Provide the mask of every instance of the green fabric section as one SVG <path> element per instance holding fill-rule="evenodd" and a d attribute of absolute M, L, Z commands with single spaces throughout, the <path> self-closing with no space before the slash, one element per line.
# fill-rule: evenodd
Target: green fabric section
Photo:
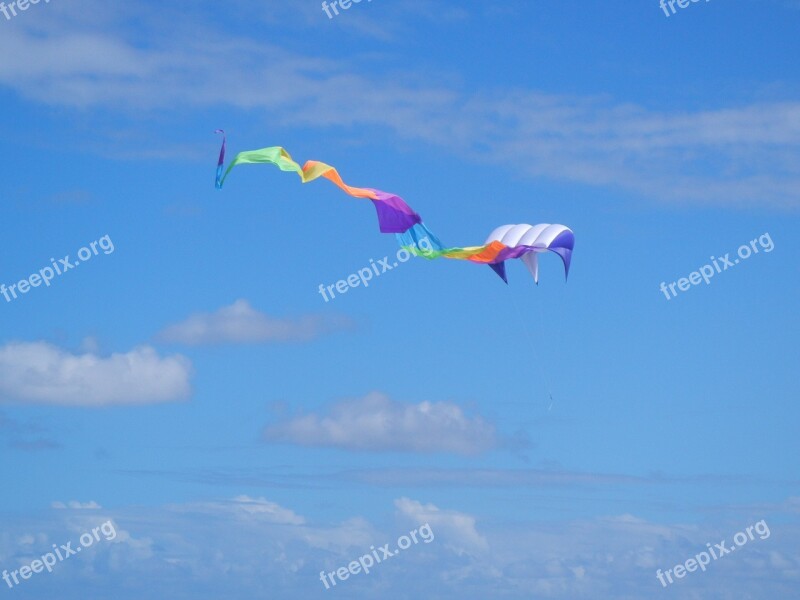
<path fill-rule="evenodd" d="M 305 180 L 300 165 L 295 162 L 284 148 L 280 147 L 270 147 L 257 150 L 239 152 L 230 163 L 221 180 L 221 184 L 223 184 L 228 175 L 234 167 L 240 164 L 272 164 L 284 171 L 298 173 L 303 180 Z"/>

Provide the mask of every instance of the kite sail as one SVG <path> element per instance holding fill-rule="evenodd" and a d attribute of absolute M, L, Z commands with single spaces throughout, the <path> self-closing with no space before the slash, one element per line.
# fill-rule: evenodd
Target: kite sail
<path fill-rule="evenodd" d="M 380 231 L 384 233 L 394 233 L 400 245 L 412 254 L 430 259 L 441 257 L 464 260 L 489 266 L 507 283 L 505 260 L 520 258 L 525 264 L 538 285 L 538 253 L 553 252 L 561 258 L 568 277 L 574 243 L 574 234 L 567 226 L 556 224 L 511 224 L 498 227 L 489 235 L 483 245 L 463 247 L 445 247 L 425 225 L 419 215 L 399 196 L 372 188 L 353 187 L 346 184 L 334 167 L 318 161 L 307 161 L 301 168 L 284 148 L 276 146 L 257 150 L 239 152 L 224 170 L 226 138 L 223 130 L 217 130 L 223 137 L 216 176 L 216 188 L 221 189 L 226 179 L 234 167 L 241 164 L 271 164 L 284 171 L 297 173 L 304 184 L 321 177 L 328 179 L 352 197 L 369 199 L 376 208 Z M 424 249 L 419 243 L 426 238 L 429 242 Z"/>

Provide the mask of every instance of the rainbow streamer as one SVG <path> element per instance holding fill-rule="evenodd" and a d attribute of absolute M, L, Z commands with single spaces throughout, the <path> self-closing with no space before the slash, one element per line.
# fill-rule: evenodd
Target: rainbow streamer
<path fill-rule="evenodd" d="M 375 207 L 381 233 L 395 233 L 400 245 L 413 254 L 430 259 L 442 257 L 488 265 L 507 283 L 504 260 L 522 258 L 538 284 L 538 266 L 536 254 L 547 251 L 557 253 L 561 257 L 568 277 L 574 243 L 574 233 L 564 225 L 506 225 L 496 228 L 483 245 L 475 246 L 446 248 L 424 224 L 420 216 L 399 196 L 372 188 L 353 187 L 346 184 L 335 168 L 322 162 L 309 160 L 301 168 L 284 148 L 278 146 L 239 152 L 223 172 L 226 147 L 226 138 L 223 130 L 217 130 L 223 137 L 216 175 L 216 188 L 221 189 L 233 168 L 241 164 L 271 164 L 286 172 L 296 172 L 304 184 L 321 177 L 327 178 L 351 197 L 369 199 Z M 420 247 L 420 241 L 427 238 L 429 248 Z"/>

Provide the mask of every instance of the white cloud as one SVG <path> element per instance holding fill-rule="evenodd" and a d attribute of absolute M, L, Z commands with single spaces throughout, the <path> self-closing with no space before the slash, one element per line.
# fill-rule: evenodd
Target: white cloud
<path fill-rule="evenodd" d="M 360 451 L 398 451 L 428 453 L 433 452 L 447 452 L 469 455 L 480 453 L 497 446 L 495 427 L 479 417 L 469 418 L 456 404 L 445 402 L 410 404 L 393 401 L 384 394 L 373 392 L 362 398 L 342 401 L 334 405 L 328 415 L 309 414 L 267 427 L 265 437 L 268 441 L 293 443 L 305 446 L 328 446 Z"/>
<path fill-rule="evenodd" d="M 248 343 L 294 341 L 307 341 L 333 331 L 353 327 L 352 323 L 349 319 L 324 316 L 308 316 L 297 319 L 276 319 L 256 310 L 244 299 L 239 299 L 229 306 L 225 306 L 212 313 L 198 313 L 179 323 L 169 326 L 157 335 L 160 341 L 194 345 L 232 343 Z"/>
<path fill-rule="evenodd" d="M 292 511 L 262 497 L 256 498 L 245 495 L 241 495 L 225 502 L 211 502 L 191 504 L 186 507 L 193 511 L 205 511 L 230 514 L 243 518 L 251 519 L 268 523 L 294 525 L 301 525 L 305 523 L 305 519 Z M 182 510 L 181 506 L 176 508 Z"/>
<path fill-rule="evenodd" d="M 282 523 L 296 525 L 300 525 L 306 522 L 304 518 L 295 514 L 294 512 L 264 498 L 252 498 L 246 495 L 240 495 L 233 499 L 234 506 L 244 513 L 268 520 L 275 523 Z"/>
<path fill-rule="evenodd" d="M 476 525 L 476 518 L 468 514 L 450 510 L 443 510 L 432 504 L 423 504 L 417 501 L 405 497 L 397 499 L 394 503 L 399 512 L 411 522 L 420 525 L 428 523 L 435 534 L 440 534 L 439 539 L 460 554 L 478 555 L 488 550 L 489 546 L 487 539 L 477 532 Z"/>
<path fill-rule="evenodd" d="M 161 357 L 152 347 L 142 346 L 125 353 L 115 353 L 105 357 L 90 353 L 74 354 L 45 342 L 13 342 L 0 347 L 0 399 L 14 402 L 85 406 L 100 406 L 122 404 L 144 404 L 173 401 L 186 398 L 190 392 L 191 365 L 188 359 L 180 355 Z"/>

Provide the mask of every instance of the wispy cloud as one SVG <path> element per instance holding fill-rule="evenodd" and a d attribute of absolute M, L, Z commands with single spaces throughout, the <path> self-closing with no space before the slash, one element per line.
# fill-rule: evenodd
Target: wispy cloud
<path fill-rule="evenodd" d="M 39 423 L 15 419 L 0 411 L 0 439 L 6 438 L 8 447 L 27 452 L 35 452 L 45 450 L 52 450 L 60 448 L 61 444 L 50 437 L 49 432 Z"/>
<path fill-rule="evenodd" d="M 92 353 L 74 354 L 45 342 L 12 342 L 0 347 L 0 400 L 26 404 L 52 404 L 78 406 L 102 406 L 124 404 L 148 404 L 186 399 L 190 392 L 191 363 L 181 355 L 162 357 L 151 347 L 142 346 L 125 353 L 115 353 L 105 357 Z"/>
<path fill-rule="evenodd" d="M 50 439 L 37 439 L 33 440 L 11 440 L 8 445 L 12 448 L 23 451 L 30 452 L 53 450 L 61 448 L 62 444 Z"/>
<path fill-rule="evenodd" d="M 245 486 L 266 489 L 326 490 L 345 489 L 353 484 L 405 490 L 412 488 L 440 491 L 448 487 L 466 493 L 473 489 L 488 490 L 514 489 L 516 493 L 526 493 L 532 489 L 549 494 L 556 499 L 563 498 L 562 491 L 568 489 L 582 489 L 591 494 L 593 503 L 604 494 L 611 494 L 610 506 L 627 506 L 618 502 L 618 493 L 623 489 L 633 492 L 634 488 L 657 488 L 658 492 L 650 494 L 653 502 L 646 505 L 650 508 L 656 506 L 663 507 L 665 497 L 674 496 L 676 487 L 712 490 L 732 490 L 747 485 L 757 485 L 764 489 L 793 485 L 791 481 L 765 479 L 760 477 L 711 474 L 691 476 L 668 476 L 661 474 L 636 475 L 619 473 L 583 472 L 554 467 L 531 469 L 420 466 L 416 467 L 390 467 L 335 469 L 301 469 L 293 467 L 211 469 L 198 467 L 171 470 L 155 469 L 121 470 L 120 473 L 137 478 L 156 478 L 212 486 L 240 487 Z M 716 506 L 701 502 L 692 506 L 701 512 L 714 512 L 721 510 Z M 733 511 L 748 507 L 726 505 Z M 764 511 L 773 510 L 768 506 L 757 506 Z"/>
<path fill-rule="evenodd" d="M 662 481 L 649 478 L 618 474 L 588 473 L 550 469 L 533 469 L 423 468 L 396 468 L 365 470 L 354 470 L 342 475 L 360 482 L 383 486 L 446 487 L 468 487 L 485 489 L 499 487 L 525 487 L 550 488 L 584 486 L 612 486 L 659 483 Z"/>
<path fill-rule="evenodd" d="M 235 344 L 277 342 L 299 342 L 308 341 L 329 333 L 354 327 L 354 322 L 344 317 L 320 316 L 307 316 L 296 319 L 277 319 L 255 310 L 246 300 L 241 299 L 212 313 L 199 313 L 191 316 L 184 321 L 167 327 L 156 336 L 159 341 L 192 345 Z"/>
<path fill-rule="evenodd" d="M 25 56 L 27 60 L 0 62 L 0 84 L 41 103 L 104 108 L 130 113 L 143 110 L 198 109 L 221 106 L 268 112 L 273 123 L 322 129 L 334 126 L 359 127 L 367 141 L 370 126 L 390 130 L 398 138 L 442 147 L 451 154 L 483 164 L 501 165 L 530 177 L 608 187 L 675 203 L 701 202 L 728 205 L 758 204 L 797 208 L 800 201 L 800 101 L 790 100 L 711 107 L 699 110 L 658 110 L 607 97 L 552 94 L 533 89 L 504 89 L 470 92 L 410 73 L 405 77 L 368 75 L 344 61 L 301 54 L 271 44 L 217 32 L 177 33 L 150 45 L 132 43 L 121 33 L 107 33 L 99 23 L 93 29 L 52 25 L 45 34 L 14 29 L 0 37 L 0 54 Z"/>
<path fill-rule="evenodd" d="M 305 523 L 305 519 L 294 512 L 262 497 L 256 498 L 245 495 L 240 495 L 228 501 L 196 503 L 187 506 L 175 505 L 172 510 L 188 510 L 195 512 L 227 513 L 242 518 L 276 524 L 301 525 Z"/>
<path fill-rule="evenodd" d="M 51 508 L 58 510 L 64 510 L 68 509 L 73 510 L 98 510 L 102 508 L 97 502 L 93 501 L 86 502 L 74 501 L 74 500 L 66 503 L 59 501 L 55 501 L 51 502 Z"/>
<path fill-rule="evenodd" d="M 468 417 L 457 404 L 446 402 L 422 402 L 415 404 L 394 401 L 382 393 L 373 392 L 361 398 L 342 401 L 332 406 L 327 415 L 310 414 L 268 426 L 264 438 L 273 442 L 282 442 L 308 446 L 334 447 L 357 451 L 392 451 L 426 453 L 440 452 L 473 455 L 492 449 L 498 444 L 495 427 L 480 417 Z"/>

